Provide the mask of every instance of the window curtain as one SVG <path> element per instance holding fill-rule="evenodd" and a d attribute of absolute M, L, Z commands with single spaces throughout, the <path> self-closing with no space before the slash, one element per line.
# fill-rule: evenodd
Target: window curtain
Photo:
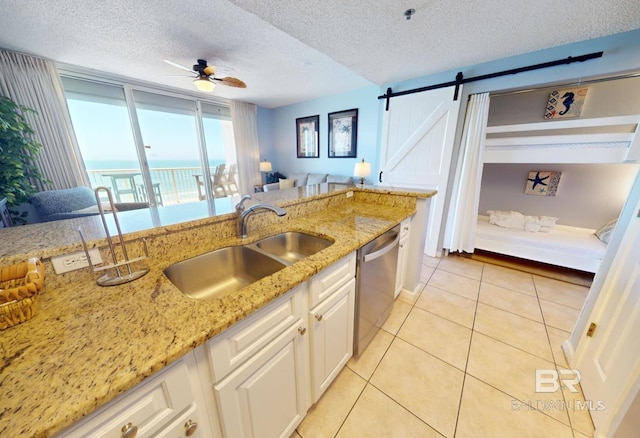
<path fill-rule="evenodd" d="M 474 252 L 480 189 L 483 165 L 483 157 L 490 100 L 489 93 L 471 95 L 467 107 L 460 151 L 457 167 L 447 225 L 448 245 L 446 241 L 444 247 L 448 247 L 451 252 Z"/>
<path fill-rule="evenodd" d="M 257 109 L 256 105 L 243 102 L 231 101 L 231 114 L 236 147 L 237 160 L 238 164 L 239 188 L 241 194 L 253 193 L 253 186 L 261 183 L 261 177 L 259 171 L 259 162 L 260 156 L 257 125 Z"/>
<path fill-rule="evenodd" d="M 53 61 L 0 49 L 0 93 L 20 105 L 33 109 L 37 113 L 25 113 L 24 117 L 36 133 L 36 140 L 44 146 L 37 157 L 36 164 L 44 177 L 50 180 L 52 184 L 44 184 L 34 181 L 38 190 L 69 188 L 84 185 L 89 186 L 89 182 L 72 127 L 67 108 L 61 81 Z"/>

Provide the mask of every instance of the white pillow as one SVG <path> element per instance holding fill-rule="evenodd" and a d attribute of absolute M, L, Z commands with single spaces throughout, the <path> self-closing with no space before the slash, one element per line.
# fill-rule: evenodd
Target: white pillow
<path fill-rule="evenodd" d="M 526 216 L 524 217 L 525 221 L 525 225 L 524 228 L 526 231 L 533 232 L 539 232 L 541 227 L 541 222 L 538 216 Z"/>
<path fill-rule="evenodd" d="M 603 242 L 608 244 L 612 233 L 614 229 L 618 219 L 614 219 L 602 226 L 594 232 L 595 236 Z"/>
<path fill-rule="evenodd" d="M 279 187 L 282 191 L 282 189 L 293 188 L 294 186 L 295 180 L 293 179 L 284 179 L 280 178 L 279 181 Z"/>
<path fill-rule="evenodd" d="M 539 218 L 541 222 L 541 226 L 548 227 L 553 227 L 558 219 L 559 218 L 553 217 L 543 216 L 539 216 Z"/>
<path fill-rule="evenodd" d="M 508 228 L 525 229 L 525 220 L 524 215 L 518 212 L 514 211 L 498 211 L 488 210 L 487 212 L 490 216 L 489 222 L 492 224 L 503 227 Z"/>

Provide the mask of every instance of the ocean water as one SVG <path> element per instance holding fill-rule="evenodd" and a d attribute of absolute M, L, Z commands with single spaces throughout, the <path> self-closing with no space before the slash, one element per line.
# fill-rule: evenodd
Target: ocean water
<path fill-rule="evenodd" d="M 157 199 L 159 195 L 163 205 L 198 201 L 203 187 L 198 185 L 196 175 L 202 180 L 202 173 L 199 160 L 149 160 L 151 171 L 151 176 Z M 91 187 L 105 186 L 112 187 L 113 193 L 118 192 L 113 185 L 117 184 L 122 191 L 121 202 L 139 201 L 145 199 L 141 192 L 142 188 L 136 188 L 137 194 L 131 194 L 131 180 L 121 180 L 115 183 L 109 175 L 121 173 L 134 173 L 133 185 L 142 187 L 142 178 L 137 160 L 86 160 L 85 165 L 87 169 Z M 220 160 L 210 160 L 210 167 L 212 173 L 217 165 L 224 162 Z"/>
<path fill-rule="evenodd" d="M 99 170 L 122 169 L 140 169 L 137 160 L 85 160 L 85 165 L 88 170 Z M 149 164 L 151 168 L 171 168 L 200 167 L 200 160 L 149 160 Z M 212 169 L 219 164 L 224 162 L 221 160 L 210 160 L 209 165 Z"/>

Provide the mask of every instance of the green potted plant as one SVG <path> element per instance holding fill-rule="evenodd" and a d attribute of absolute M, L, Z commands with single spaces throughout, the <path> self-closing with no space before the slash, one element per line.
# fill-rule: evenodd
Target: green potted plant
<path fill-rule="evenodd" d="M 35 158 L 43 146 L 34 139 L 34 131 L 22 115 L 26 112 L 33 112 L 33 110 L 17 104 L 7 97 L 0 96 L 0 198 L 6 198 L 8 207 L 15 207 L 29 200 L 29 196 L 37 191 L 33 181 L 41 181 L 46 182 L 35 163 Z M 25 223 L 26 212 L 21 213 L 11 210 L 12 216 L 14 216 L 14 223 Z"/>

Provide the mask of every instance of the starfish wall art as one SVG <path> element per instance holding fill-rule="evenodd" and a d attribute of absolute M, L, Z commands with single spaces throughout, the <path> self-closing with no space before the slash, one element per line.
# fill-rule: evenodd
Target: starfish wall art
<path fill-rule="evenodd" d="M 556 195 L 560 179 L 562 173 L 555 171 L 530 171 L 526 183 L 525 190 L 525 194 L 529 195 L 548 196 L 554 196 Z"/>

